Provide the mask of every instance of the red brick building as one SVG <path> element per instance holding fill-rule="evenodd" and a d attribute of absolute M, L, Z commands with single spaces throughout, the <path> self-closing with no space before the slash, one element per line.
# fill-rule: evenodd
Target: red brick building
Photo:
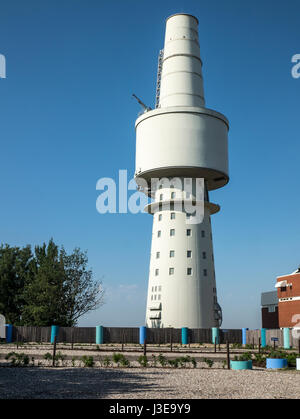
<path fill-rule="evenodd" d="M 300 327 L 300 266 L 297 271 L 296 271 L 291 274 L 277 277 L 277 282 L 275 286 L 277 289 L 278 301 L 278 305 L 279 327 Z"/>

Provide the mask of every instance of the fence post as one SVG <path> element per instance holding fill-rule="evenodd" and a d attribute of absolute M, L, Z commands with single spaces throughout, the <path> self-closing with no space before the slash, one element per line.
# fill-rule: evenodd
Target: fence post
<path fill-rule="evenodd" d="M 103 334 L 104 336 L 103 330 L 103 326 L 96 326 L 96 344 L 103 344 Z"/>
<path fill-rule="evenodd" d="M 56 343 L 57 337 L 55 334 L 54 338 L 53 347 L 53 351 L 52 364 L 53 368 L 55 366 L 55 362 L 56 348 Z"/>
<path fill-rule="evenodd" d="M 170 350 L 172 353 L 173 349 L 173 330 L 171 327 L 170 332 Z"/>
<path fill-rule="evenodd" d="M 146 338 L 144 341 L 144 346 L 143 353 L 145 357 L 146 355 L 147 350 L 146 347 Z"/>
<path fill-rule="evenodd" d="M 140 327 L 139 334 L 139 342 L 142 346 L 143 345 L 145 340 L 146 340 L 147 336 L 147 333 L 146 328 L 147 327 L 144 326 Z"/>
<path fill-rule="evenodd" d="M 261 347 L 264 348 L 266 347 L 266 330 L 267 329 L 263 328 L 261 330 Z"/>
<path fill-rule="evenodd" d="M 51 327 L 51 341 L 49 342 L 54 343 L 54 339 L 55 337 L 57 338 L 59 331 L 59 326 L 53 325 Z"/>
<path fill-rule="evenodd" d="M 226 343 L 227 353 L 227 368 L 230 369 L 230 353 L 229 346 L 229 342 L 227 339 Z"/>
<path fill-rule="evenodd" d="M 259 337 L 258 351 L 259 354 L 261 351 L 261 338 Z"/>

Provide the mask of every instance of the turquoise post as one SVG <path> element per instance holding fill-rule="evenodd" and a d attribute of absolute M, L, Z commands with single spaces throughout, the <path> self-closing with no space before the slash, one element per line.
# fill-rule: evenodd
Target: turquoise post
<path fill-rule="evenodd" d="M 212 343 L 214 344 L 216 344 L 214 343 L 219 344 L 219 328 L 215 327 L 213 327 L 212 330 Z"/>
<path fill-rule="evenodd" d="M 146 327 L 144 326 L 142 327 L 140 327 L 139 339 L 139 343 L 142 345 L 143 345 L 145 341 L 147 336 L 145 335 L 147 335 L 146 332 Z"/>
<path fill-rule="evenodd" d="M 184 327 L 182 327 L 182 334 L 181 332 L 182 338 L 182 344 L 186 344 L 190 343 L 188 341 L 188 328 Z"/>
<path fill-rule="evenodd" d="M 57 339 L 59 331 L 59 326 L 54 325 L 52 326 L 51 327 L 51 341 L 49 342 L 54 343 L 54 338 L 56 337 Z"/>
<path fill-rule="evenodd" d="M 263 328 L 261 330 L 261 346 L 262 348 L 266 347 L 266 330 L 267 329 Z"/>
<path fill-rule="evenodd" d="M 289 328 L 284 328 L 283 331 L 284 348 L 285 349 L 290 349 L 290 335 Z"/>
<path fill-rule="evenodd" d="M 246 345 L 247 341 L 247 330 L 250 330 L 247 328 L 242 328 L 242 344 L 245 345 Z"/>
<path fill-rule="evenodd" d="M 103 344 L 104 341 L 103 336 L 104 335 L 103 332 L 103 326 L 96 326 L 96 344 Z"/>
<path fill-rule="evenodd" d="M 6 341 L 7 343 L 11 343 L 12 341 L 12 335 L 13 329 L 13 325 L 9 324 L 6 324 Z"/>

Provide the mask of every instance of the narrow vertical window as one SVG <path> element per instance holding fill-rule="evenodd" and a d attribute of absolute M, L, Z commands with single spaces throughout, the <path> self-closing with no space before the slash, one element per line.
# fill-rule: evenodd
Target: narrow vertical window
<path fill-rule="evenodd" d="M 175 236 L 175 229 L 171 229 L 170 232 L 170 236 Z"/>
<path fill-rule="evenodd" d="M 175 199 L 176 195 L 175 191 L 174 193 L 173 191 L 171 194 L 171 199 Z"/>
<path fill-rule="evenodd" d="M 161 231 L 158 231 L 157 233 L 157 237 L 161 237 Z"/>
<path fill-rule="evenodd" d="M 173 220 L 175 219 L 175 214 L 176 213 L 172 212 L 170 217 L 172 221 Z"/>
<path fill-rule="evenodd" d="M 162 214 L 159 214 L 158 219 L 158 221 L 161 221 L 162 219 Z"/>
<path fill-rule="evenodd" d="M 186 231 L 186 235 L 189 236 L 193 235 L 192 234 L 192 233 L 191 229 L 187 229 Z"/>
<path fill-rule="evenodd" d="M 192 275 L 192 268 L 187 268 L 187 275 Z"/>
<path fill-rule="evenodd" d="M 203 271 L 203 275 L 206 276 L 207 276 L 207 269 L 204 269 Z"/>
<path fill-rule="evenodd" d="M 206 259 L 206 252 L 202 252 L 202 258 L 205 259 Z"/>
<path fill-rule="evenodd" d="M 173 275 L 174 273 L 174 268 L 169 268 L 169 275 Z"/>
<path fill-rule="evenodd" d="M 175 257 L 175 251 L 174 250 L 170 250 L 170 256 L 169 254 L 170 258 Z"/>
<path fill-rule="evenodd" d="M 189 250 L 187 252 L 187 258 L 191 258 L 192 256 L 192 252 L 193 251 Z"/>
<path fill-rule="evenodd" d="M 156 259 L 159 259 L 160 257 L 160 252 L 156 252 Z"/>
<path fill-rule="evenodd" d="M 205 237 L 205 231 L 203 229 L 201 232 L 201 237 Z"/>

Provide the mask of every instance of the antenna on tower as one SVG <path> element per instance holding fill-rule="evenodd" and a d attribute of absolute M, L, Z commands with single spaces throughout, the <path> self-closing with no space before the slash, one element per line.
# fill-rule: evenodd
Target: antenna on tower
<path fill-rule="evenodd" d="M 153 109 L 147 106 L 134 94 L 132 95 L 144 109 L 144 113 L 152 110 Z"/>

